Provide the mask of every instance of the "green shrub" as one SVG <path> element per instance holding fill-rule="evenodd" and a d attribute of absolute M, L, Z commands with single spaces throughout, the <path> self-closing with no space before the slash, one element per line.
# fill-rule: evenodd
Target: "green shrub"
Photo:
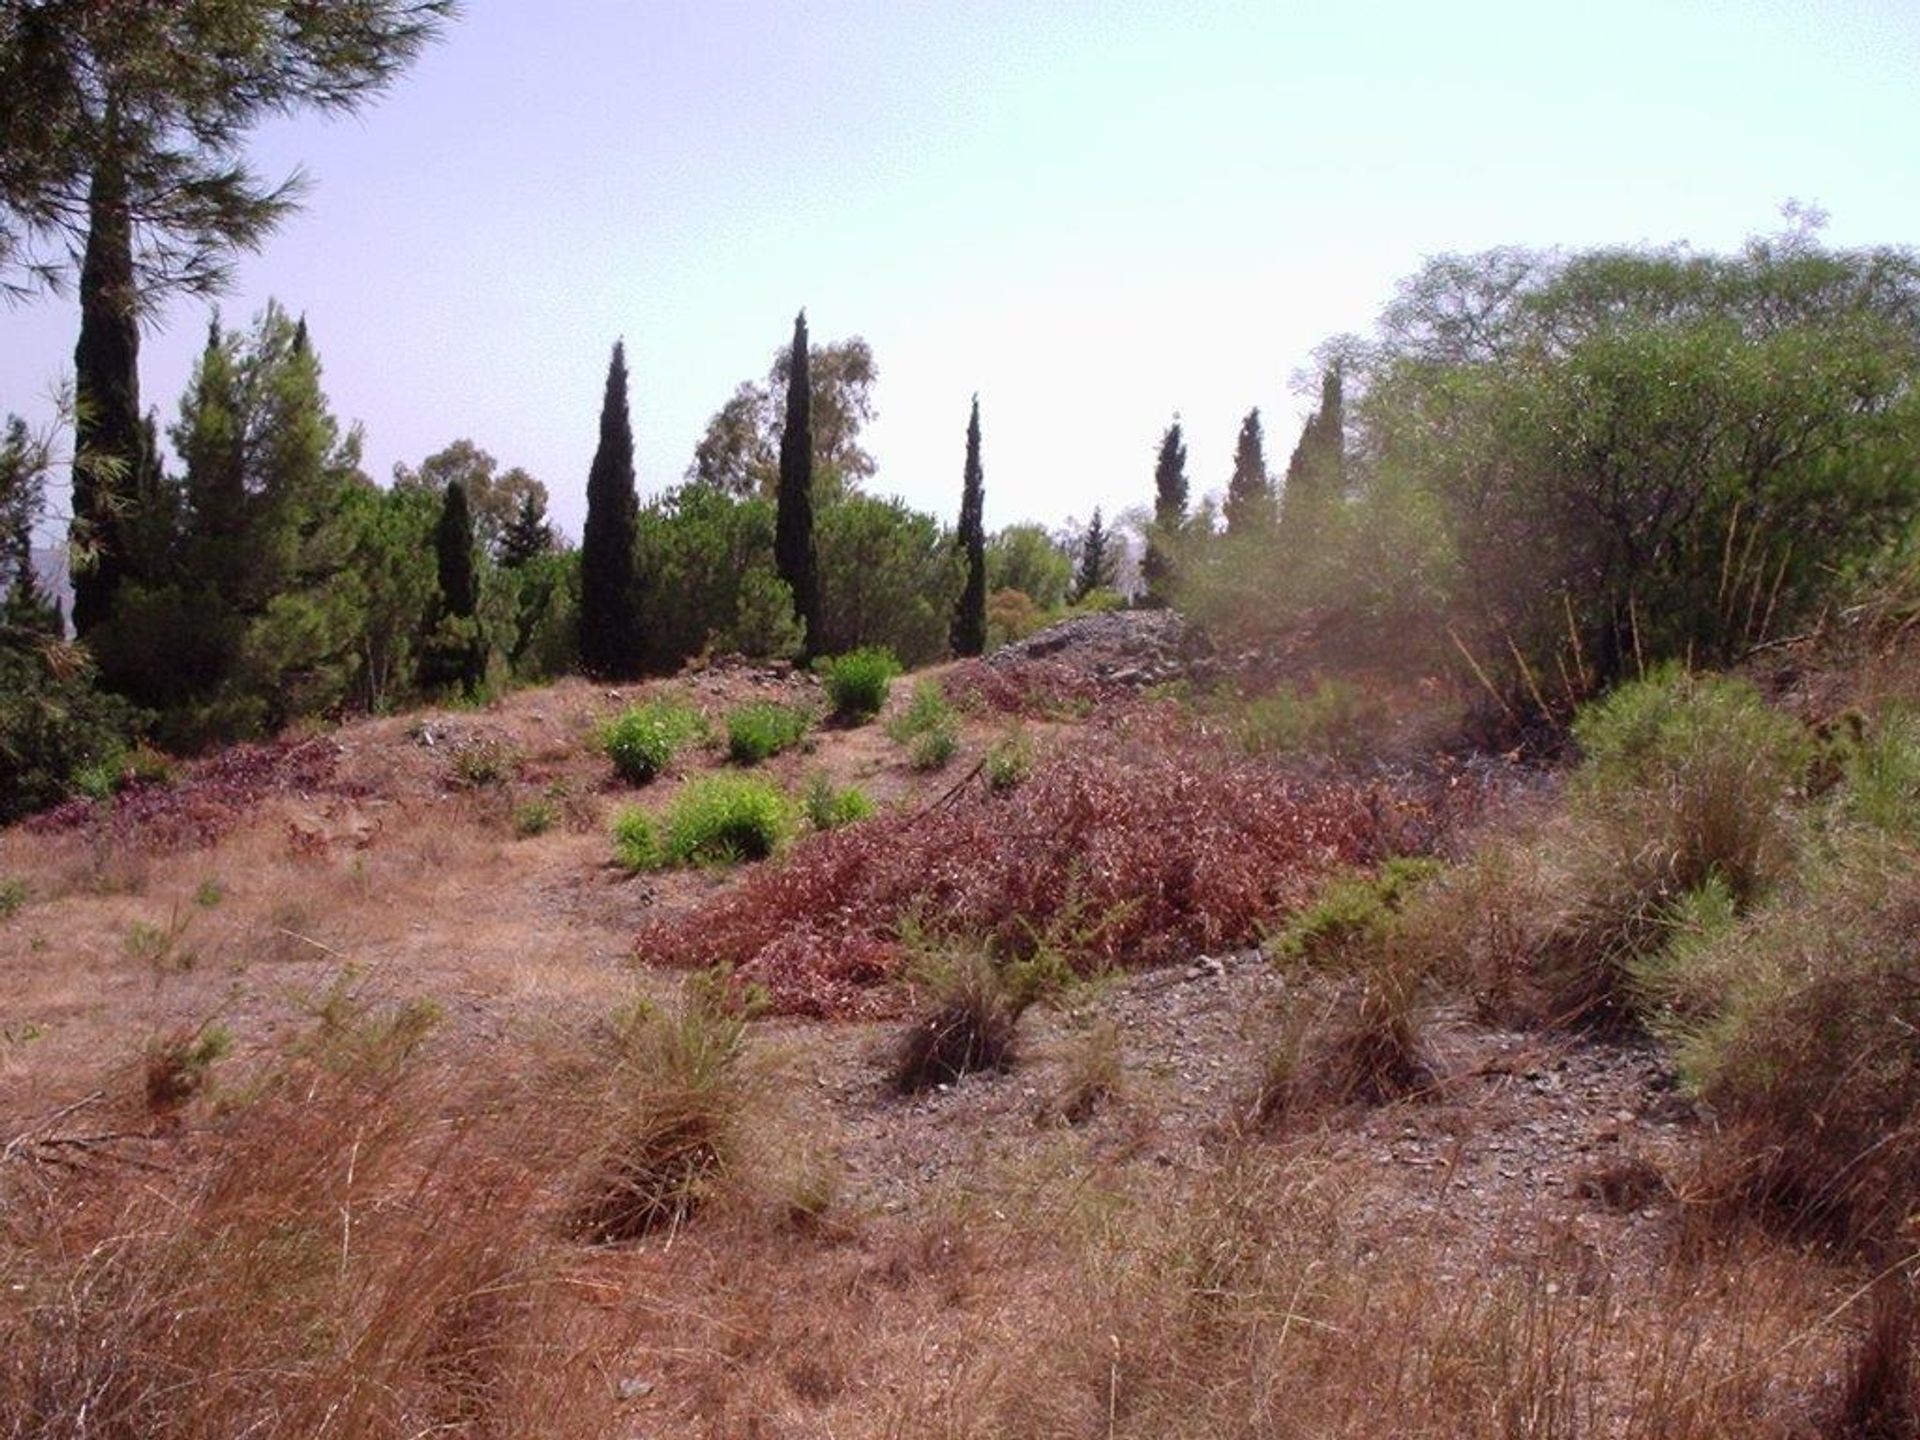
<path fill-rule="evenodd" d="M 1319 751 L 1344 758 L 1362 754 L 1375 743 L 1385 724 L 1385 712 L 1379 702 L 1357 686 L 1338 680 L 1322 680 L 1309 692 L 1286 687 L 1247 702 L 1229 714 L 1238 743 L 1251 755 L 1261 756 Z"/>
<path fill-rule="evenodd" d="M 800 708 L 771 701 L 754 701 L 735 709 L 726 717 L 729 757 L 737 763 L 755 764 L 796 745 L 803 739 L 811 723 L 808 714 Z"/>
<path fill-rule="evenodd" d="M 809 823 L 816 831 L 826 831 L 867 818 L 874 813 L 875 807 L 869 798 L 856 785 L 837 790 L 825 774 L 816 774 L 809 784 L 804 806 Z"/>
<path fill-rule="evenodd" d="M 995 792 L 1003 792 L 1013 789 L 1031 773 L 1034 758 L 1031 740 L 1023 729 L 1015 728 L 1004 735 L 989 749 L 984 762 L 984 773 L 989 789 Z"/>
<path fill-rule="evenodd" d="M 663 863 L 679 865 L 724 864 L 768 858 L 782 848 L 794 829 L 795 817 L 793 804 L 772 784 L 745 776 L 722 774 L 703 777 L 687 784 L 670 805 L 663 826 L 659 850 Z"/>
<path fill-rule="evenodd" d="M 942 725 L 922 732 L 914 737 L 909 748 L 909 763 L 914 770 L 925 772 L 941 769 L 951 760 L 958 748 L 958 735 L 951 725 Z"/>
<path fill-rule="evenodd" d="M 1920 886 L 1913 851 L 1875 841 L 1848 847 L 1818 871 L 1736 922 L 1727 913 L 1702 929 L 1692 943 L 1674 946 L 1660 969 L 1643 977 L 1664 1031 L 1674 1040 L 1683 1082 L 1713 1109 L 1717 1134 L 1712 1170 L 1722 1197 L 1798 1228 L 1848 1241 L 1887 1244 L 1910 1223 L 1914 1195 L 1920 1192 L 1920 936 Z"/>
<path fill-rule="evenodd" d="M 655 868 L 664 862 L 653 819 L 639 807 L 628 807 L 618 812 L 612 828 L 616 862 L 631 872 Z"/>
<path fill-rule="evenodd" d="M 557 818 L 555 807 L 549 801 L 536 799 L 527 801 L 516 807 L 512 815 L 512 825 L 515 835 L 521 838 L 532 838 L 543 834 L 553 828 Z"/>
<path fill-rule="evenodd" d="M 895 742 L 904 744 L 916 737 L 933 729 L 953 726 L 955 717 L 953 708 L 939 684 L 931 680 L 923 679 L 916 683 L 908 707 L 887 724 L 887 733 Z"/>
<path fill-rule="evenodd" d="M 630 783 L 646 783 L 666 768 L 681 747 L 705 734 L 705 722 L 696 710 L 678 701 L 655 700 L 628 709 L 602 727 L 599 743 L 621 777 Z"/>
<path fill-rule="evenodd" d="M 1895 710 L 1840 746 L 1839 763 L 1845 786 L 1845 811 L 1861 822 L 1890 834 L 1911 836 L 1920 831 L 1920 717 L 1907 710 Z"/>
<path fill-rule="evenodd" d="M 864 722 L 880 712 L 886 703 L 893 679 L 901 673 L 899 664 L 890 651 L 877 647 L 866 647 L 820 661 L 820 673 L 835 715 L 852 723 Z"/>
<path fill-rule="evenodd" d="M 1269 943 L 1269 953 L 1277 960 L 1319 966 L 1343 963 L 1382 945 L 1403 908 L 1416 889 L 1439 873 L 1439 863 L 1426 858 L 1391 858 L 1375 873 L 1334 880 L 1312 904 L 1294 915 Z"/>
<path fill-rule="evenodd" d="M 15 877 L 0 880 L 0 919 L 9 918 L 17 913 L 27 904 L 30 894 L 25 882 Z"/>
<path fill-rule="evenodd" d="M 481 789 L 505 783 L 511 776 L 518 762 L 518 756 L 511 745 L 495 737 L 475 737 L 455 747 L 451 759 L 451 768 L 455 783 L 465 788 Z"/>

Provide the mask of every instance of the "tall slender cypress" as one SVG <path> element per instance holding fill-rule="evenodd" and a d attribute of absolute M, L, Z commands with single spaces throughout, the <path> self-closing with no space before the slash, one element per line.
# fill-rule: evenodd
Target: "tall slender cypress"
<path fill-rule="evenodd" d="M 598 445 L 587 483 L 587 509 L 581 548 L 581 595 L 579 646 L 582 668 L 589 674 L 608 679 L 632 679 L 640 670 L 641 643 L 636 551 L 638 511 L 628 399 L 628 380 L 623 343 L 615 342 L 606 382 Z"/>
<path fill-rule="evenodd" d="M 804 655 L 809 659 L 818 653 L 820 614 L 817 562 L 813 532 L 813 471 L 809 343 L 804 309 L 796 318 L 791 354 L 784 424 L 780 445 L 775 544 L 776 570 L 793 594 L 796 617 L 805 628 Z"/>
<path fill-rule="evenodd" d="M 1236 445 L 1233 471 L 1228 487 L 1224 508 L 1228 531 L 1232 536 L 1256 533 L 1271 525 L 1273 518 L 1272 496 L 1265 458 L 1263 433 L 1259 409 L 1255 406 L 1243 420 Z"/>
<path fill-rule="evenodd" d="M 474 559 L 474 538 L 471 514 L 464 485 L 457 478 L 447 486 L 435 535 L 437 578 L 446 613 L 465 619 L 473 616 L 477 608 L 477 589 Z"/>
<path fill-rule="evenodd" d="M 1189 485 L 1185 470 L 1187 454 L 1180 423 L 1177 417 L 1163 435 L 1156 460 L 1154 515 L 1143 566 L 1148 605 L 1165 606 L 1171 602 L 1173 565 L 1170 549 L 1177 540 L 1186 519 Z"/>
<path fill-rule="evenodd" d="M 950 634 L 951 649 L 958 656 L 977 656 L 984 650 L 986 639 L 986 586 L 983 508 L 983 476 L 980 452 L 980 414 L 977 394 L 973 399 L 967 434 L 962 503 L 956 539 L 966 566 L 966 580 L 958 598 Z"/>
<path fill-rule="evenodd" d="M 110 146 L 93 173 L 89 197 L 90 222 L 79 287 L 82 322 L 75 354 L 75 458 L 72 493 L 73 619 L 78 634 L 108 618 L 114 593 L 129 571 L 127 535 L 135 490 L 146 466 L 139 398 L 137 298 L 127 180 Z M 116 124 L 110 111 L 107 126 Z"/>

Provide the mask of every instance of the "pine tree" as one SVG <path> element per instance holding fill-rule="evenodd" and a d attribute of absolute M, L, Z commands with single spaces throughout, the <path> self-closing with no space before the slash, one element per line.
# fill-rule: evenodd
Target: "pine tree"
<path fill-rule="evenodd" d="M 1165 606 L 1172 600 L 1173 563 L 1170 551 L 1178 539 L 1186 519 L 1189 485 L 1185 470 L 1187 454 L 1180 423 L 1177 417 L 1163 435 L 1156 460 L 1154 517 L 1143 566 L 1148 605 Z"/>
<path fill-rule="evenodd" d="M 554 537 L 542 495 L 530 489 L 523 497 L 514 518 L 501 535 L 499 563 L 505 569 L 518 570 L 539 556 L 550 552 L 554 547 Z"/>
<path fill-rule="evenodd" d="M 32 440 L 24 420 L 11 415 L 0 447 L 0 586 L 4 586 L 4 599 L 0 601 L 0 646 L 62 633 L 58 607 L 44 594 L 33 567 L 33 530 L 44 508 L 46 468 L 45 451 Z"/>
<path fill-rule="evenodd" d="M 987 623 L 983 479 L 980 451 L 980 422 L 978 398 L 974 396 L 967 433 L 962 503 L 956 539 L 966 565 L 966 579 L 957 601 L 950 634 L 951 649 L 958 656 L 978 656 L 985 648 Z"/>
<path fill-rule="evenodd" d="M 1321 404 L 1308 418 L 1290 459 L 1280 504 L 1279 527 L 1289 546 L 1297 547 L 1309 544 L 1345 491 L 1343 375 L 1338 361 L 1323 374 Z"/>
<path fill-rule="evenodd" d="M 784 426 L 780 442 L 775 544 L 776 570 L 793 594 L 797 618 L 804 628 L 803 655 L 810 660 L 817 652 L 821 632 L 818 569 L 813 529 L 813 467 L 811 425 L 810 353 L 804 309 L 796 319 L 790 359 Z"/>
<path fill-rule="evenodd" d="M 1229 534 L 1238 536 L 1259 533 L 1271 525 L 1274 515 L 1270 482 L 1265 459 L 1263 432 L 1259 409 L 1255 406 L 1243 420 L 1236 445 L 1233 473 L 1228 486 L 1224 509 Z"/>
<path fill-rule="evenodd" d="M 606 382 L 598 445 L 587 483 L 587 512 L 582 536 L 579 650 L 582 667 L 589 674 L 608 679 L 631 679 L 639 673 L 641 646 L 636 548 L 638 512 L 628 394 L 628 380 L 623 343 L 615 342 Z"/>
<path fill-rule="evenodd" d="M 1110 538 L 1104 527 L 1101 511 L 1097 506 L 1079 546 L 1078 560 L 1071 598 L 1077 603 L 1094 591 L 1110 587 L 1113 582 L 1116 559 L 1111 550 Z"/>

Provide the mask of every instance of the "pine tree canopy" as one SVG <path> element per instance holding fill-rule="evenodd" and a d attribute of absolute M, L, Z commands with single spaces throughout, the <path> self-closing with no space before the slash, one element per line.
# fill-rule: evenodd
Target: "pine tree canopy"
<path fill-rule="evenodd" d="M 1259 410 L 1256 406 L 1243 420 L 1236 445 L 1233 470 L 1227 491 L 1224 509 L 1230 535 L 1257 533 L 1271 523 L 1273 517 L 1271 487 L 1265 459 L 1263 430 Z"/>

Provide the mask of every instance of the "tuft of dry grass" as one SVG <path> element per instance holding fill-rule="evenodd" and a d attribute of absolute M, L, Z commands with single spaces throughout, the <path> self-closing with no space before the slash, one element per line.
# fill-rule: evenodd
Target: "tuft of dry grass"
<path fill-rule="evenodd" d="M 970 952 L 943 962 L 932 976 L 927 1006 L 910 1021 L 896 1042 L 889 1074 L 890 1085 L 899 1093 L 910 1094 L 952 1082 L 971 1072 L 1009 1070 L 1015 1062 L 1018 1024 L 1023 1005 L 988 956 Z"/>

